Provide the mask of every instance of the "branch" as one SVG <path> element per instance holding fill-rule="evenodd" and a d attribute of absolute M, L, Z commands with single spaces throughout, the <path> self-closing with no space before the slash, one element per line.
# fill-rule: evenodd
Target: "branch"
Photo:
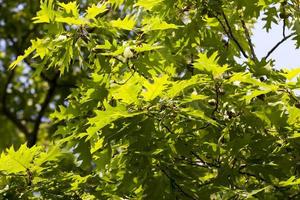
<path fill-rule="evenodd" d="M 289 199 L 294 199 L 299 196 L 300 196 L 300 192 L 297 193 L 293 195 L 289 196 Z"/>
<path fill-rule="evenodd" d="M 29 135 L 29 132 L 26 126 L 21 123 L 9 110 L 7 106 L 7 95 L 8 95 L 7 91 L 8 87 L 12 80 L 15 74 L 15 73 L 14 69 L 9 75 L 7 81 L 4 86 L 2 98 L 1 100 L 2 104 L 2 110 L 5 116 L 14 124 L 15 124 L 18 129 L 22 132 L 23 132 L 26 137 Z"/>
<path fill-rule="evenodd" d="M 46 109 L 47 109 L 50 102 L 55 93 L 55 90 L 57 86 L 57 81 L 59 76 L 57 73 L 51 82 L 49 82 L 50 86 L 50 87 L 42 104 L 42 106 L 37 118 L 35 121 L 33 131 L 29 134 L 27 138 L 28 142 L 28 147 L 32 147 L 36 143 L 39 130 L 41 123 L 43 115 L 44 116 Z"/>
<path fill-rule="evenodd" d="M 198 154 L 193 151 L 190 151 L 190 153 L 200 161 L 200 162 L 209 167 L 214 167 L 219 168 L 219 166 L 212 163 L 205 162 Z M 161 123 L 166 130 L 170 133 L 174 135 L 175 133 L 166 125 L 162 122 Z M 181 140 L 186 147 L 189 148 L 188 146 L 185 142 L 185 141 L 180 138 L 177 139 Z"/>
<path fill-rule="evenodd" d="M 288 39 L 293 36 L 297 34 L 296 33 L 292 33 L 290 34 L 287 36 L 286 36 L 273 47 L 267 54 L 264 58 L 265 59 L 267 59 L 280 45 Z"/>
<path fill-rule="evenodd" d="M 220 88 L 222 84 L 223 83 L 217 84 L 219 83 L 215 83 L 215 86 L 214 91 L 216 96 L 215 99 L 216 102 L 214 110 L 212 111 L 211 118 L 215 120 L 216 119 L 215 114 L 217 112 L 218 112 L 220 101 Z"/>
<path fill-rule="evenodd" d="M 117 84 L 118 85 L 123 85 L 127 83 L 134 75 L 135 71 L 133 71 L 129 78 L 123 82 L 118 82 L 114 80 L 113 83 Z"/>
<path fill-rule="evenodd" d="M 219 164 L 209 163 L 205 161 L 196 153 L 192 151 L 190 151 L 191 154 L 202 163 L 207 166 L 211 168 L 213 167 L 216 168 L 220 168 L 221 166 Z"/>
<path fill-rule="evenodd" d="M 238 170 L 238 172 L 239 174 L 247 176 L 252 177 L 262 182 L 267 183 L 269 182 L 264 178 L 262 177 L 258 174 L 259 175 L 254 174 L 244 171 L 241 170 L 247 167 L 245 166 L 240 166 Z M 268 183 L 271 185 L 275 188 L 279 190 L 280 188 L 279 186 L 272 184 L 274 183 Z"/>
<path fill-rule="evenodd" d="M 251 39 L 249 31 L 246 25 L 244 20 L 240 17 L 241 19 L 242 26 L 244 30 L 245 34 L 246 37 L 251 51 L 252 57 L 256 62 L 258 60 L 255 52 L 253 43 Z"/>
<path fill-rule="evenodd" d="M 228 20 L 224 12 L 225 11 L 222 11 L 222 15 L 225 21 L 226 26 L 223 23 L 217 16 L 215 16 L 217 20 L 218 20 L 226 34 L 227 34 L 228 37 L 232 39 L 239 49 L 244 57 L 247 58 L 248 58 L 248 56 L 243 48 L 239 42 L 235 37 L 232 30 Z M 225 27 L 227 26 L 227 28 Z M 228 30 L 226 29 L 228 28 Z"/>
<path fill-rule="evenodd" d="M 286 37 L 286 18 L 284 18 L 283 21 L 283 38 Z"/>
<path fill-rule="evenodd" d="M 177 189 L 186 197 L 193 200 L 197 200 L 195 198 L 183 190 L 180 185 L 176 182 L 176 180 L 167 173 L 166 170 L 165 170 L 160 167 L 159 168 L 168 178 L 171 182 L 171 184 L 174 184 Z"/>

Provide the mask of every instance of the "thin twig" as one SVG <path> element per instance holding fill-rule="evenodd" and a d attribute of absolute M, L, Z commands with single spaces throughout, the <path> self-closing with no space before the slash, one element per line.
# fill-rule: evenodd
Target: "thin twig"
<path fill-rule="evenodd" d="M 253 42 L 252 42 L 250 34 L 245 22 L 242 18 L 243 17 L 240 17 L 241 19 L 242 26 L 244 30 L 246 38 L 247 38 L 248 44 L 250 48 L 252 56 L 252 58 L 255 60 L 253 61 L 257 61 L 258 60 L 255 52 Z"/>
<path fill-rule="evenodd" d="M 241 52 L 244 57 L 247 58 L 248 58 L 248 56 L 243 48 L 239 42 L 235 37 L 232 30 L 229 22 L 224 12 L 225 11 L 222 11 L 222 15 L 225 21 L 226 26 L 223 23 L 218 17 L 219 16 L 215 16 L 217 20 L 218 20 L 228 37 L 229 38 L 231 38 L 237 46 Z M 225 27 L 227 26 L 227 28 Z"/>
<path fill-rule="evenodd" d="M 166 170 L 162 169 L 164 168 L 159 167 L 160 169 L 171 182 L 171 183 L 175 185 L 175 186 L 180 192 L 181 193 L 186 197 L 190 199 L 196 200 L 196 198 L 195 198 L 183 190 L 181 186 L 176 182 L 176 180 L 167 173 Z"/>
<path fill-rule="evenodd" d="M 283 38 L 287 37 L 286 36 L 286 18 L 284 18 L 283 21 Z"/>
<path fill-rule="evenodd" d="M 211 118 L 215 120 L 216 116 L 215 118 L 215 113 L 218 112 L 220 101 L 220 89 L 221 83 L 220 86 L 217 82 L 215 85 L 214 91 L 215 91 L 216 98 L 215 96 L 215 101 L 216 101 L 214 110 L 212 111 Z"/>
<path fill-rule="evenodd" d="M 198 154 L 193 151 L 190 151 L 190 153 L 200 161 L 200 162 L 209 167 L 214 167 L 218 168 L 219 166 L 212 163 L 208 163 L 203 160 Z M 166 130 L 170 133 L 174 135 L 175 134 L 168 126 L 163 123 L 161 123 Z M 181 138 L 177 138 L 182 141 L 185 146 L 188 146 Z"/>
<path fill-rule="evenodd" d="M 123 85 L 127 83 L 134 75 L 135 71 L 133 71 L 133 72 L 128 79 L 127 79 L 123 82 L 118 82 L 114 80 L 114 82 L 112 82 L 118 85 Z"/>
<path fill-rule="evenodd" d="M 264 178 L 258 174 L 256 174 L 258 175 L 254 174 L 244 171 L 241 170 L 247 167 L 245 166 L 246 165 L 242 166 L 238 169 L 238 173 L 242 175 L 246 175 L 247 176 L 252 177 L 262 182 L 267 183 L 268 183 L 274 187 L 274 188 L 279 189 L 280 189 L 280 187 L 276 185 L 275 185 L 272 183 L 270 183 Z"/>
<path fill-rule="evenodd" d="M 289 34 L 289 35 L 285 37 L 274 46 L 267 54 L 264 58 L 265 59 L 267 59 L 278 47 L 288 39 L 293 36 L 297 34 L 296 33 L 293 33 Z"/>
<path fill-rule="evenodd" d="M 287 1 L 282 1 L 281 4 L 282 8 L 282 12 L 279 14 L 283 16 L 280 17 L 283 18 L 283 26 L 282 30 L 283 38 L 286 37 L 286 24 L 287 20 L 286 22 L 287 18 L 286 11 L 286 7 Z"/>

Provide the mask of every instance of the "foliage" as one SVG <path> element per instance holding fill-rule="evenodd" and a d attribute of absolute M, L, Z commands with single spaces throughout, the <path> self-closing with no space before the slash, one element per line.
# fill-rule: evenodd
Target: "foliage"
<path fill-rule="evenodd" d="M 268 0 L 243 1 L 201 0 L 194 1 L 172 0 L 112 0 L 96 2 L 89 1 L 85 3 L 42 0 L 38 11 L 31 24 L 39 25 L 40 33 L 32 40 L 30 46 L 10 64 L 9 69 L 20 76 L 30 66 L 33 73 L 28 75 L 36 81 L 39 89 L 33 93 L 39 97 L 40 112 L 33 114 L 34 123 L 27 122 L 27 127 L 11 114 L 15 110 L 9 110 L 7 95 L 9 77 L 2 96 L 3 113 L 25 136 L 28 143 L 15 150 L 12 146 L 2 153 L 0 159 L 0 193 L 4 199 L 22 198 L 27 199 L 259 199 L 271 199 L 298 198 L 300 179 L 299 173 L 300 101 L 295 92 L 300 87 L 299 70 L 277 70 L 273 61 L 269 57 L 283 42 L 290 38 L 299 43 L 299 5 L 296 1 Z M 251 38 L 251 28 L 260 15 L 264 15 L 265 27 L 268 31 L 274 23 L 283 23 L 283 39 L 261 59 L 256 56 Z M 44 137 L 35 145 L 39 131 L 44 131 Z M 43 93 L 45 87 L 40 81 L 44 76 L 49 92 Z M 59 84 L 67 87 L 68 91 L 61 90 L 56 96 Z M 58 106 L 55 110 L 48 108 L 51 103 Z M 292 29 L 292 33 L 288 35 L 286 29 Z M 30 97 L 25 95 L 26 102 Z"/>

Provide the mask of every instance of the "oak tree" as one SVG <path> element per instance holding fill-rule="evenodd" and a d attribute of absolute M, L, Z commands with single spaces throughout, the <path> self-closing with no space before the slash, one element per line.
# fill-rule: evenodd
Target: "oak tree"
<path fill-rule="evenodd" d="M 71 1 L 43 0 L 39 2 L 25 1 L 5 1 L 0 5 L 1 13 L 0 29 L 3 52 L 0 56 L 1 62 L 1 118 L 5 123 L 0 128 L 2 153 L 0 157 L 0 194 L 2 199 L 207 199 L 299 199 L 300 179 L 299 156 L 300 100 L 297 95 L 300 83 L 299 75 L 300 69 L 276 69 L 276 63 L 269 56 L 287 40 L 293 39 L 298 49 L 300 42 L 299 22 L 300 18 L 299 1 L 279 0 L 255 0 L 251 1 L 235 0 L 135 0 Z M 282 24 L 282 39 L 261 58 L 257 56 L 252 39 L 253 27 L 261 16 L 267 32 L 276 24 Z"/>

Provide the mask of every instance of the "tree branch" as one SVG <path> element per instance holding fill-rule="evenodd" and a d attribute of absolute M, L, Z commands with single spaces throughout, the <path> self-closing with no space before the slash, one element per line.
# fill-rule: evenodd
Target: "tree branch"
<path fill-rule="evenodd" d="M 222 12 L 222 17 L 224 18 L 226 26 L 223 23 L 218 17 L 219 16 L 215 16 L 217 20 L 218 20 L 222 27 L 225 33 L 227 34 L 228 38 L 231 38 L 237 46 L 241 52 L 244 57 L 247 58 L 248 58 L 248 56 L 243 48 L 239 42 L 235 37 L 232 30 L 228 20 L 223 10 Z M 227 25 L 227 29 L 226 27 Z"/>
<path fill-rule="evenodd" d="M 258 60 L 255 52 L 253 42 L 252 42 L 250 34 L 245 22 L 242 18 L 243 17 L 240 17 L 241 19 L 242 26 L 244 30 L 246 38 L 247 38 L 248 44 L 250 48 L 253 60 L 257 61 Z"/>
<path fill-rule="evenodd" d="M 180 193 L 181 193 L 186 197 L 193 200 L 196 200 L 196 198 L 195 198 L 183 190 L 181 186 L 176 182 L 176 180 L 167 173 L 166 170 L 162 169 L 164 168 L 159 167 L 159 168 L 165 175 L 170 181 L 171 183 L 172 184 L 177 188 Z"/>
<path fill-rule="evenodd" d="M 264 178 L 262 177 L 258 174 L 256 174 L 258 175 L 254 174 L 244 171 L 241 170 L 247 167 L 245 166 L 246 165 L 242 166 L 238 169 L 238 173 L 242 175 L 249 176 L 247 177 L 252 177 L 262 182 L 267 183 L 269 182 Z M 271 185 L 275 188 L 279 190 L 280 188 L 279 186 L 272 184 L 274 183 L 268 183 Z"/>
<path fill-rule="evenodd" d="M 27 138 L 28 142 L 27 144 L 29 148 L 36 144 L 37 138 L 37 137 L 42 120 L 42 118 L 44 115 L 53 96 L 54 96 L 57 85 L 57 81 L 59 76 L 57 73 L 51 82 L 49 82 L 50 86 L 50 87 L 42 104 L 41 109 L 38 114 L 38 116 L 34 123 L 34 127 L 31 133 L 32 134 L 29 134 Z"/>
<path fill-rule="evenodd" d="M 286 18 L 284 18 L 283 21 L 283 33 L 282 31 L 283 35 L 283 38 L 286 37 Z"/>
<path fill-rule="evenodd" d="M 2 104 L 2 110 L 5 116 L 14 124 L 15 124 L 18 129 L 27 137 L 29 134 L 29 132 L 26 126 L 21 123 L 9 110 L 7 106 L 7 97 L 8 93 L 7 92 L 9 84 L 11 83 L 14 77 L 15 73 L 14 69 L 13 71 L 11 71 L 6 82 L 4 86 L 3 93 L 1 100 Z"/>
<path fill-rule="evenodd" d="M 290 34 L 285 37 L 274 46 L 267 54 L 264 58 L 267 59 L 278 47 L 288 39 L 293 36 L 297 34 L 296 33 L 292 33 Z"/>

